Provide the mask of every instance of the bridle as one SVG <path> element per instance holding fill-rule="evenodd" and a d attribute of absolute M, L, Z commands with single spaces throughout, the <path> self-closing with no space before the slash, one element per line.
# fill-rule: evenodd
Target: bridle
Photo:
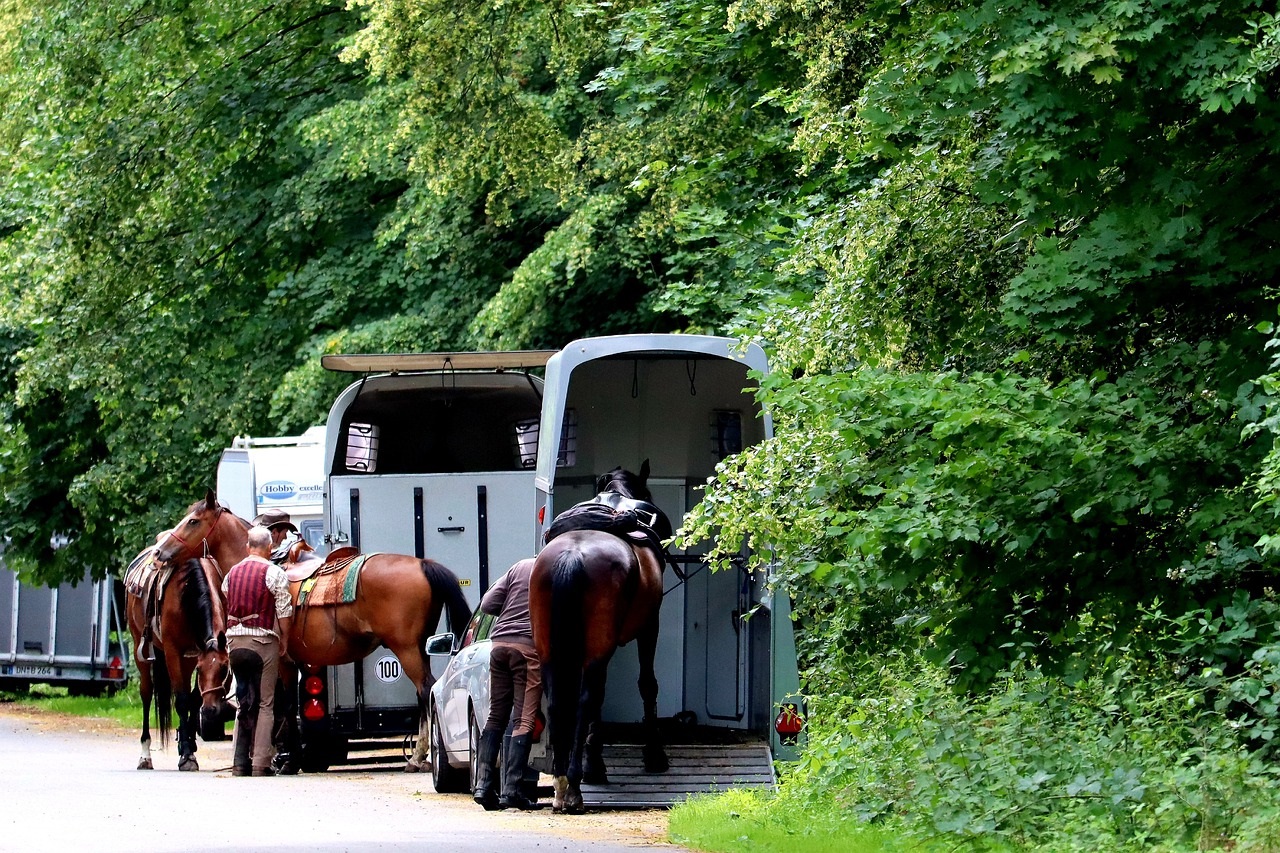
<path fill-rule="evenodd" d="M 179 542 L 183 549 L 182 553 L 195 553 L 195 547 L 177 532 L 177 526 L 166 533 L 166 537 L 161 544 L 171 538 Z M 214 530 L 219 522 L 222 514 L 228 511 L 226 508 L 221 506 L 217 506 L 215 515 L 209 526 L 208 531 Z M 209 556 L 209 548 L 207 540 L 208 532 L 202 538 L 201 542 L 205 556 Z"/>

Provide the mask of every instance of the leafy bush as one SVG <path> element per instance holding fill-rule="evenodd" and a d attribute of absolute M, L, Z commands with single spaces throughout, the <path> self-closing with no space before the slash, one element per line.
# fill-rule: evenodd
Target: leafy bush
<path fill-rule="evenodd" d="M 1134 656 L 1123 654 L 1109 674 L 1068 683 L 1021 663 L 1010 668 L 984 693 L 970 697 L 957 692 L 943 670 L 903 652 L 855 675 L 852 692 L 810 697 L 810 746 L 786 785 L 793 795 L 835 800 L 863 821 L 902 825 L 916 835 L 1048 850 L 1213 849 L 1235 843 L 1237 849 L 1273 850 L 1280 807 L 1276 768 L 1249 747 L 1200 686 L 1180 683 L 1174 674 L 1136 665 Z"/>

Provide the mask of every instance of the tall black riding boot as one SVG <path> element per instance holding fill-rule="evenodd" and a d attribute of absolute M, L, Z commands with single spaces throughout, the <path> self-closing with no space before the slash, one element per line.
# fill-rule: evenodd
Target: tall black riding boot
<path fill-rule="evenodd" d="M 497 792 L 496 771 L 502 736 L 500 731 L 485 729 L 481 734 L 476 760 L 477 776 L 473 799 L 487 810 L 495 810 L 500 809 Z"/>
<path fill-rule="evenodd" d="M 502 787 L 499 803 L 501 807 L 525 810 L 535 809 L 539 807 L 535 800 L 531 800 L 524 794 L 524 782 L 532 741 L 531 734 L 510 737 L 506 745 L 502 766 Z"/>

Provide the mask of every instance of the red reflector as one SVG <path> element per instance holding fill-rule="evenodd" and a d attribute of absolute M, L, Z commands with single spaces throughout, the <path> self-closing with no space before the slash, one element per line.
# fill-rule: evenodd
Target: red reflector
<path fill-rule="evenodd" d="M 532 735 L 532 742 L 540 742 L 541 737 L 545 729 L 545 721 L 541 712 L 539 711 L 535 716 L 535 720 Z"/>
<path fill-rule="evenodd" d="M 323 693 L 325 688 L 323 680 L 316 676 L 309 676 L 304 683 L 304 690 L 308 695 L 317 696 Z"/>
<path fill-rule="evenodd" d="M 793 742 L 804 726 L 804 719 L 799 713 L 798 705 L 791 703 L 785 703 L 781 707 L 775 721 L 775 730 L 785 742 Z"/>
<path fill-rule="evenodd" d="M 102 672 L 104 678 L 112 680 L 123 679 L 125 675 L 123 664 L 119 656 L 115 656 L 110 663 Z"/>
<path fill-rule="evenodd" d="M 539 507 L 537 515 L 537 520 L 540 525 L 545 522 L 545 515 L 546 505 Z"/>
<path fill-rule="evenodd" d="M 305 701 L 302 710 L 302 715 L 304 719 L 311 721 L 317 721 L 323 719 L 325 715 L 325 708 L 319 700 L 313 698 Z"/>

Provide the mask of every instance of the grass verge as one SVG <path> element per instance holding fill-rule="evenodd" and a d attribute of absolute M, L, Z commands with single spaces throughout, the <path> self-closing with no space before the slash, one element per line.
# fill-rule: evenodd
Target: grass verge
<path fill-rule="evenodd" d="M 28 707 L 71 716 L 111 720 L 123 726 L 139 727 L 141 719 L 141 702 L 136 688 L 120 690 L 109 696 L 71 696 L 66 688 L 52 687 L 42 684 L 36 684 L 26 691 L 0 691 L 0 703 L 11 704 L 21 707 Z"/>
<path fill-rule="evenodd" d="M 751 790 L 734 790 L 721 794 L 695 797 L 673 808 L 670 814 L 669 832 L 672 842 L 699 850 L 723 853 L 891 853 L 898 851 L 928 851 L 935 848 L 886 828 L 870 827 L 852 820 L 833 803 L 820 805 L 784 800 L 769 793 Z"/>

